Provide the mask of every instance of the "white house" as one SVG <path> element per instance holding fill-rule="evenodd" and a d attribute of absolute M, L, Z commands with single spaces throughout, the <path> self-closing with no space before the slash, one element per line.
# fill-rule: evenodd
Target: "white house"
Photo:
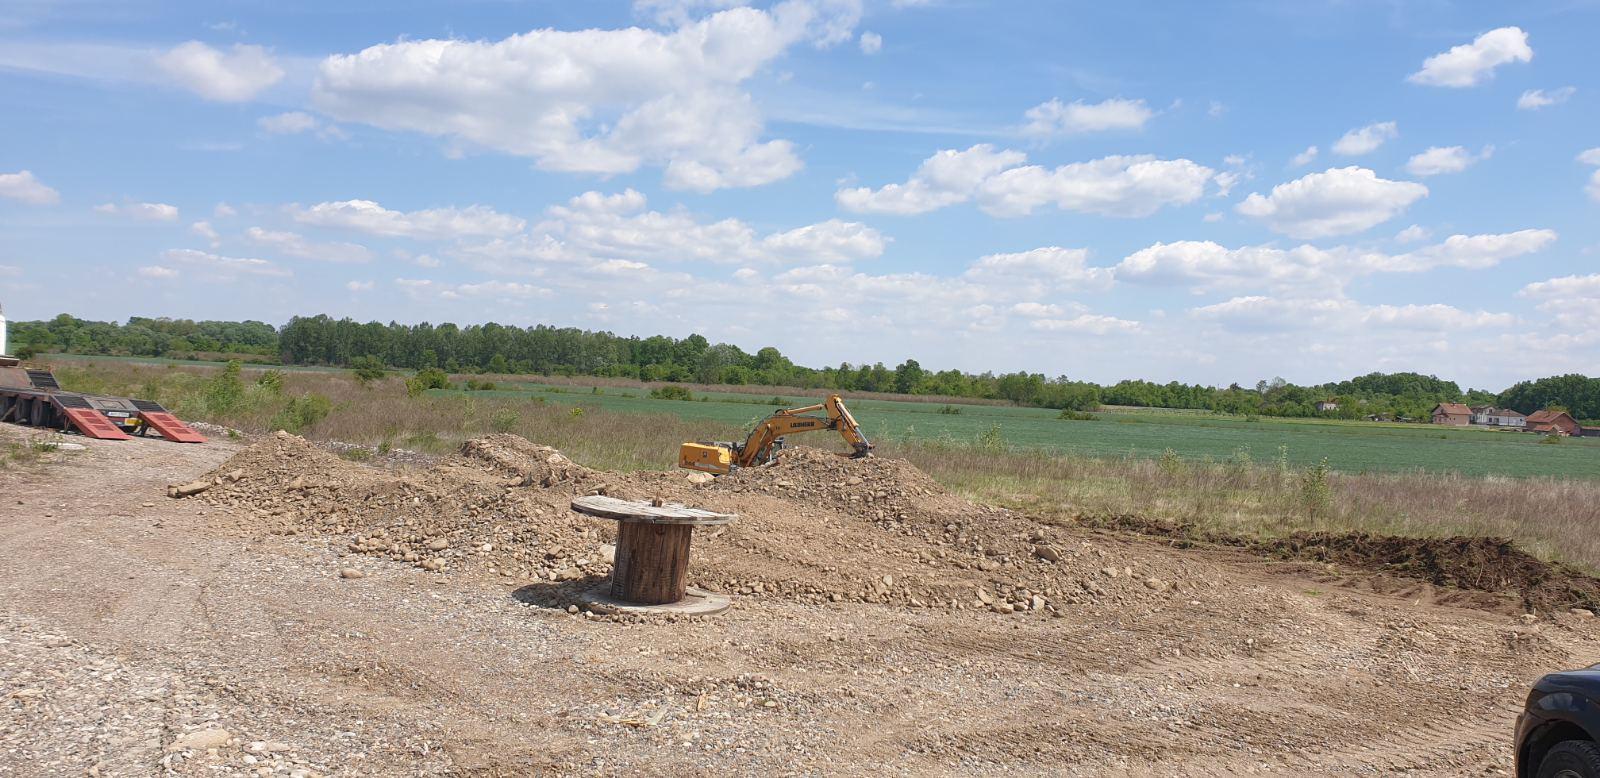
<path fill-rule="evenodd" d="M 1526 416 L 1516 411 L 1508 409 L 1499 409 L 1492 406 L 1478 406 L 1472 408 L 1471 424 L 1487 426 L 1522 428 L 1526 427 Z"/>

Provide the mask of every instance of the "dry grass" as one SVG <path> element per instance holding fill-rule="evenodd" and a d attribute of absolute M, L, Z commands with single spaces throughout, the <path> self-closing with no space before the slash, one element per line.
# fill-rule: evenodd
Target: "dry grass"
<path fill-rule="evenodd" d="M 823 388 L 812 389 L 787 386 L 749 385 L 713 385 L 694 383 L 650 382 L 632 379 L 581 376 L 501 375 L 472 375 L 460 374 L 451 376 L 452 380 L 458 383 L 471 379 L 488 380 L 498 383 L 532 383 L 566 387 L 592 387 L 634 389 L 644 392 L 664 386 L 681 386 L 697 393 L 711 392 L 733 394 L 745 394 L 767 398 L 777 396 L 826 398 L 829 394 L 839 393 L 853 399 L 865 399 L 920 403 L 1006 406 L 1012 404 L 1006 400 L 934 395 L 903 394 L 890 392 L 846 391 Z"/>
<path fill-rule="evenodd" d="M 1054 516 L 1126 514 L 1191 523 L 1203 529 L 1262 539 L 1301 530 L 1363 531 L 1412 536 L 1480 535 L 1512 538 L 1533 554 L 1600 572 L 1600 480 L 1478 478 L 1428 474 L 1344 474 L 1292 469 L 1281 463 L 1240 460 L 1221 463 L 1047 455 L 1036 451 L 1013 451 L 998 443 L 880 440 L 880 454 L 906 458 L 952 489 L 978 500 Z M 607 412 L 596 407 L 552 405 L 515 398 L 461 396 L 409 398 L 401 379 L 394 377 L 364 385 L 346 373 L 286 373 L 282 395 L 251 387 L 238 407 L 219 413 L 207 408 L 206 388 L 216 369 L 76 362 L 57 373 L 67 388 L 153 398 L 183 415 L 258 433 L 273 429 L 289 399 L 317 393 L 331 400 L 331 413 L 300 431 L 309 437 L 438 453 L 452 450 L 463 440 L 491 432 L 508 432 L 560 448 L 582 464 L 612 470 L 671 468 L 681 441 L 739 438 L 740 430 L 689 423 L 671 415 Z M 812 435 L 807 445 L 834 445 L 836 441 Z M 242 379 L 249 385 L 262 371 L 245 368 Z M 605 385 L 586 378 L 573 385 Z"/>

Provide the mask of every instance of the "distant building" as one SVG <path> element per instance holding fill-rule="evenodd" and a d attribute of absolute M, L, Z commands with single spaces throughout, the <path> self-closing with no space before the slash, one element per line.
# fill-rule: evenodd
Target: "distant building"
<path fill-rule="evenodd" d="M 1580 434 L 1585 437 L 1600 437 L 1600 426 L 1585 426 L 1580 428 Z"/>
<path fill-rule="evenodd" d="M 1320 401 L 1315 404 L 1315 409 L 1319 412 L 1335 411 L 1339 409 L 1339 404 L 1336 400 L 1330 399 L 1328 400 Z"/>
<path fill-rule="evenodd" d="M 1529 431 L 1545 434 L 1569 435 L 1576 435 L 1581 434 L 1582 429 L 1572 417 L 1564 411 L 1543 410 L 1527 416 L 1525 428 Z"/>
<path fill-rule="evenodd" d="M 1467 406 L 1460 403 L 1441 403 L 1432 410 L 1432 423 L 1453 426 L 1466 426 L 1472 423 L 1472 410 Z"/>
<path fill-rule="evenodd" d="M 1475 425 L 1516 428 L 1520 429 L 1525 427 L 1527 417 L 1516 411 L 1508 409 L 1499 409 L 1492 406 L 1475 406 L 1470 409 L 1472 414 L 1471 423 Z"/>

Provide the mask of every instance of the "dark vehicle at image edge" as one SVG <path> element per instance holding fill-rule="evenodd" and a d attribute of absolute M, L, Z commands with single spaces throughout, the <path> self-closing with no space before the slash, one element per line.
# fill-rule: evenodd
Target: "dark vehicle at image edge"
<path fill-rule="evenodd" d="M 1586 669 L 1548 674 L 1536 682 L 1517 721 L 1516 736 L 1516 777 L 1521 778 L 1600 778 L 1600 663 Z"/>

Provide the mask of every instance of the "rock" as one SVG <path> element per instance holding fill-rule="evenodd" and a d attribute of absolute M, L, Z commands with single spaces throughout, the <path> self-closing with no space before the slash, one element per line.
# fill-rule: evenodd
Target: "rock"
<path fill-rule="evenodd" d="M 448 549 L 450 544 L 448 540 L 444 538 L 433 538 L 428 541 L 427 546 L 430 550 L 437 551 Z"/>
<path fill-rule="evenodd" d="M 885 574 L 881 579 L 884 586 L 893 586 L 894 580 L 892 575 Z"/>
<path fill-rule="evenodd" d="M 1047 600 L 1043 597 L 1039 595 L 1034 595 L 1030 598 L 1029 605 L 1030 610 L 1042 610 L 1047 604 Z"/>
<path fill-rule="evenodd" d="M 364 578 L 365 574 L 360 570 L 347 567 L 340 570 L 340 577 L 346 579 L 355 579 Z"/>
<path fill-rule="evenodd" d="M 436 572 L 442 570 L 444 566 L 443 561 L 436 558 L 429 558 L 421 562 L 421 567 L 426 570 Z"/>
<path fill-rule="evenodd" d="M 980 588 L 977 591 L 976 595 L 979 601 L 986 605 L 990 605 L 994 603 L 994 598 L 986 589 Z"/>
<path fill-rule="evenodd" d="M 1153 577 L 1148 577 L 1143 582 L 1146 587 L 1156 591 L 1163 591 L 1167 588 L 1168 584 L 1160 579 Z"/>
<path fill-rule="evenodd" d="M 1568 611 L 1573 615 L 1583 618 L 1590 618 L 1595 616 L 1594 612 L 1590 610 L 1582 608 L 1572 608 Z"/>
<path fill-rule="evenodd" d="M 219 728 L 210 728 L 188 733 L 179 737 L 168 746 L 169 751 L 191 750 L 200 751 L 213 748 L 220 748 L 226 745 L 232 736 L 227 730 Z"/>
<path fill-rule="evenodd" d="M 1046 545 L 1036 545 L 1033 550 L 1036 557 L 1052 562 L 1059 562 L 1062 558 L 1061 553 L 1056 548 Z"/>
<path fill-rule="evenodd" d="M 704 485 L 712 483 L 716 477 L 710 473 L 691 471 L 686 476 L 686 480 L 693 485 Z"/>
<path fill-rule="evenodd" d="M 1119 574 L 1119 570 L 1114 567 L 1102 567 L 1099 572 L 1107 577 L 1112 578 L 1116 578 Z"/>

